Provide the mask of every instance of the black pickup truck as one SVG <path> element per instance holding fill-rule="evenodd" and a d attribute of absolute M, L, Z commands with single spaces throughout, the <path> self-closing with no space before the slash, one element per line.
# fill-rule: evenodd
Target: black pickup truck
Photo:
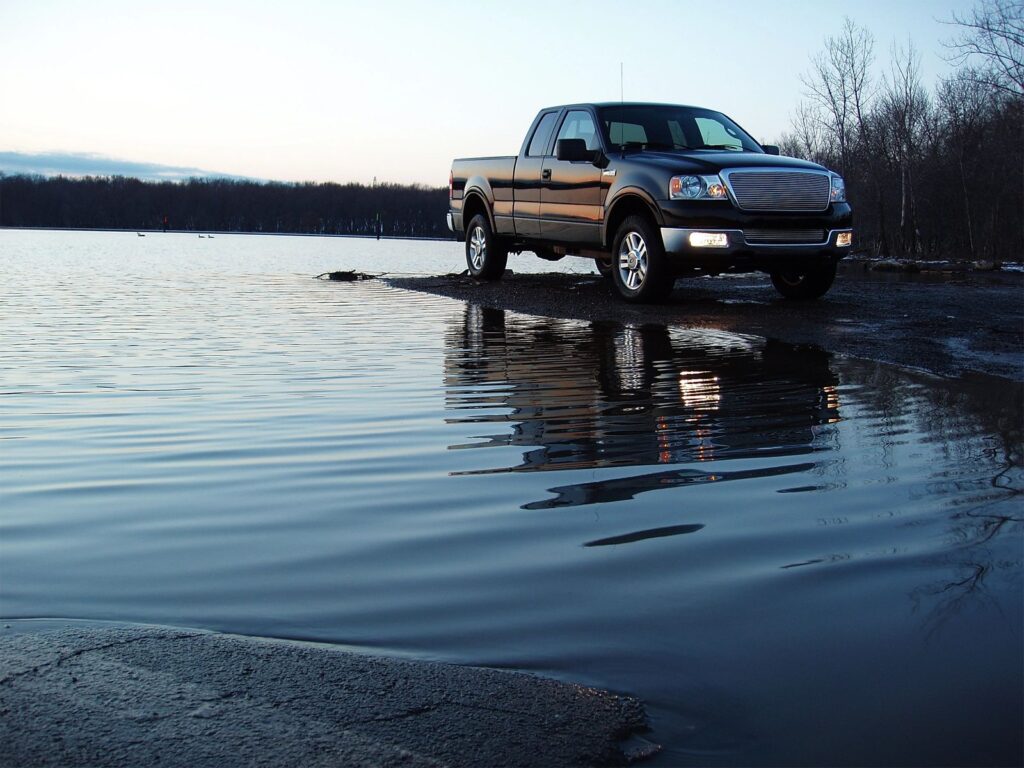
<path fill-rule="evenodd" d="M 531 251 L 550 261 L 571 255 L 594 258 L 602 275 L 612 278 L 619 293 L 628 301 L 656 301 L 668 296 L 677 277 L 753 271 L 766 271 L 782 296 L 795 299 L 817 298 L 827 292 L 834 280 L 837 262 L 852 245 L 852 216 L 841 177 L 818 164 L 779 156 L 777 147 L 760 145 L 723 113 L 691 106 L 638 103 L 564 105 L 541 110 L 527 133 L 518 156 L 456 159 L 450 173 L 448 228 L 465 239 L 468 272 L 478 279 L 493 280 L 503 276 L 509 252 Z"/>

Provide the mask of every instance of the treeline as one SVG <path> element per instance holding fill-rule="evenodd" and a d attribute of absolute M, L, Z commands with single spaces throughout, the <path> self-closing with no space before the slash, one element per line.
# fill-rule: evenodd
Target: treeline
<path fill-rule="evenodd" d="M 163 229 L 165 219 L 170 230 L 371 235 L 425 237 L 449 235 L 445 219 L 448 206 L 447 189 L 391 184 L 282 183 L 216 179 L 194 179 L 184 182 L 147 182 L 125 177 L 49 177 L 0 174 L 0 226 L 135 229 Z"/>
<path fill-rule="evenodd" d="M 911 46 L 893 50 L 886 74 L 875 77 L 875 41 L 869 32 L 848 19 L 838 35 L 827 40 L 803 81 L 806 98 L 795 112 L 791 130 L 778 141 L 783 153 L 819 162 L 842 173 L 855 211 L 856 247 L 878 255 L 1018 260 L 1024 255 L 1024 6 L 1017 0 L 982 0 L 968 15 L 950 20 L 949 55 L 959 62 L 959 70 L 930 89 L 921 82 L 919 53 Z M 164 227 L 187 230 L 415 236 L 446 236 L 447 190 L 417 186 L 314 183 L 294 184 L 196 178 L 186 182 L 145 182 L 126 177 L 56 178 L 0 175 L 0 226 L 149 229 Z"/>
<path fill-rule="evenodd" d="M 846 180 L 848 196 L 854 208 L 857 246 L 880 256 L 913 256 L 1005 260 L 1020 260 L 1024 252 L 1024 5 L 1012 0 L 983 0 L 968 16 L 953 18 L 950 29 L 957 34 L 949 44 L 949 53 L 960 68 L 930 91 L 921 82 L 918 52 L 911 46 L 893 50 L 886 75 L 873 78 L 874 41 L 870 33 L 847 19 L 839 35 L 827 39 L 824 50 L 814 57 L 804 81 L 806 98 L 795 112 L 791 131 L 780 139 L 781 153 L 813 160 L 839 171 Z"/>

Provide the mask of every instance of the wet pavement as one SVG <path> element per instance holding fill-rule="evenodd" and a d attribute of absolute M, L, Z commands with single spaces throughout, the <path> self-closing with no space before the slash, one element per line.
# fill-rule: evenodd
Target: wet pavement
<path fill-rule="evenodd" d="M 150 765 L 231 768 L 235 766 L 321 766 L 437 768 L 444 766 L 596 766 L 625 764 L 627 752 L 636 757 L 656 751 L 656 746 L 637 734 L 646 727 L 643 710 L 636 700 L 580 686 L 506 672 L 380 658 L 317 645 L 281 642 L 169 628 L 81 622 L 20 621 L 0 630 L 0 763 L 6 766 Z"/>

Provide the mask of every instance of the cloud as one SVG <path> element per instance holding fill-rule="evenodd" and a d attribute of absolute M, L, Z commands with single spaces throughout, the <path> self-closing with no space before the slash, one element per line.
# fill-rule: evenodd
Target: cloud
<path fill-rule="evenodd" d="M 190 167 L 183 167 L 116 159 L 92 153 L 55 152 L 49 153 L 28 153 L 0 151 L 0 172 L 8 174 L 24 174 L 50 176 L 61 175 L 76 177 L 87 176 L 124 176 L 154 181 L 182 181 L 193 177 L 231 179 L 241 179 L 248 178 Z"/>

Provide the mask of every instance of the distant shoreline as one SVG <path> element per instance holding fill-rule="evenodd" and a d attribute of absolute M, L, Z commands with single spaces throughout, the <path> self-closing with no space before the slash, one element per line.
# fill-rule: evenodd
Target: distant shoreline
<path fill-rule="evenodd" d="M 0 226 L 0 231 L 59 231 L 82 232 L 113 232 L 154 234 L 197 234 L 273 236 L 341 238 L 362 239 L 457 242 L 454 237 L 383 235 L 379 237 L 371 234 L 347 234 L 276 232 L 233 231 L 227 230 L 191 230 L 169 229 L 165 232 L 162 228 L 150 229 L 59 227 Z"/>

